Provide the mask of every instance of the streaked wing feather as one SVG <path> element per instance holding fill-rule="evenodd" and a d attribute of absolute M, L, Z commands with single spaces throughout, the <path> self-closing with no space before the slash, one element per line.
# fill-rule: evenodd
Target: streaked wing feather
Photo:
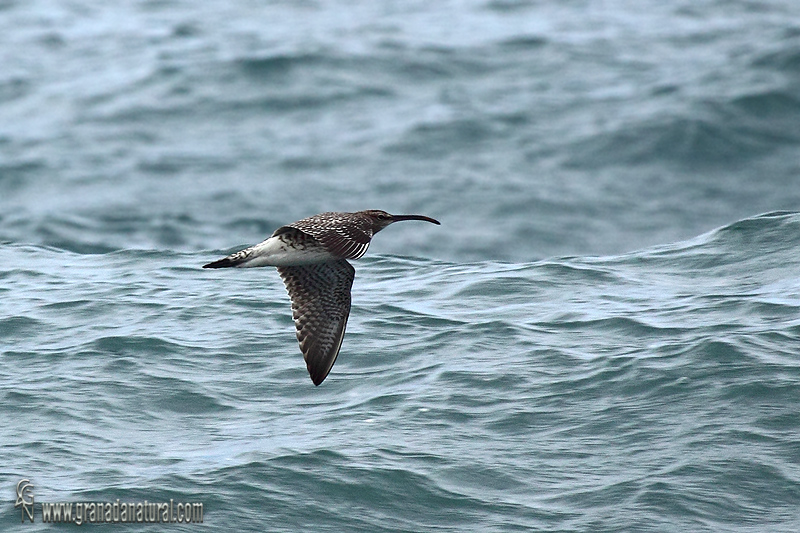
<path fill-rule="evenodd" d="M 366 252 L 373 234 L 371 223 L 368 218 L 352 213 L 323 213 L 289 224 L 286 228 L 293 228 L 313 237 L 330 252 L 345 259 L 357 259 L 363 256 Z M 284 230 L 281 227 L 278 231 Z"/>
<path fill-rule="evenodd" d="M 350 292 L 356 271 L 345 259 L 301 266 L 281 267 L 277 269 L 284 282 L 292 302 L 293 317 L 296 327 L 298 340 L 311 378 L 315 385 L 319 385 L 327 376 L 336 360 L 342 343 L 351 306 Z"/>

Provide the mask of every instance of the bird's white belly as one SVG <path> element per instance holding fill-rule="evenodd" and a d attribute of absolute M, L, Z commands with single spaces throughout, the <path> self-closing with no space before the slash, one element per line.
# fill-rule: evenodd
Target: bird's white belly
<path fill-rule="evenodd" d="M 297 266 L 318 263 L 338 259 L 319 245 L 301 246 L 295 246 L 283 240 L 280 235 L 268 239 L 245 250 L 248 259 L 235 266 L 242 267 L 281 266 Z"/>

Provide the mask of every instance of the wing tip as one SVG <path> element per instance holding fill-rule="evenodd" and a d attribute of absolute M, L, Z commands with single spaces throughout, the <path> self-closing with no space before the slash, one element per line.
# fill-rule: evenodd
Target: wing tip
<path fill-rule="evenodd" d="M 330 373 L 332 369 L 333 363 L 325 369 L 323 365 L 319 365 L 309 364 L 307 361 L 306 366 L 311 380 L 315 386 L 319 386 L 327 377 Z M 334 363 L 336 358 L 334 357 Z"/>
<path fill-rule="evenodd" d="M 306 364 L 310 379 L 314 384 L 315 386 L 319 386 L 328 376 L 332 370 L 332 368 L 338 357 L 340 345 L 339 345 L 330 362 L 317 360 L 310 363 L 305 353 L 303 358 L 306 358 Z"/>

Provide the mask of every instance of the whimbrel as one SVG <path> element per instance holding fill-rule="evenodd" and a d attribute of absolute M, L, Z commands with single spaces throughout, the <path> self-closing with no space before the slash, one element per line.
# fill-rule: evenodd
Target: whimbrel
<path fill-rule="evenodd" d="M 340 351 L 351 306 L 351 289 L 356 271 L 346 259 L 358 259 L 364 255 L 374 234 L 396 221 L 417 220 L 440 224 L 436 219 L 420 215 L 393 215 L 376 209 L 351 213 L 339 212 L 326 212 L 280 227 L 265 241 L 203 266 L 207 268 L 275 266 L 285 285 L 291 300 L 297 338 L 313 383 L 318 386 L 328 375 Z"/>

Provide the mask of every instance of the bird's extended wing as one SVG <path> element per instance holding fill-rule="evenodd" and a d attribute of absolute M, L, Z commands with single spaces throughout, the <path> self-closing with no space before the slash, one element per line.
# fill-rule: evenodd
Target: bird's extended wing
<path fill-rule="evenodd" d="M 338 355 L 343 339 L 351 305 L 350 292 L 356 271 L 345 259 L 301 266 L 278 267 L 278 271 L 284 282 L 292 302 L 293 317 L 296 327 L 298 340 L 311 378 L 315 385 L 321 384 L 330 371 Z"/>

